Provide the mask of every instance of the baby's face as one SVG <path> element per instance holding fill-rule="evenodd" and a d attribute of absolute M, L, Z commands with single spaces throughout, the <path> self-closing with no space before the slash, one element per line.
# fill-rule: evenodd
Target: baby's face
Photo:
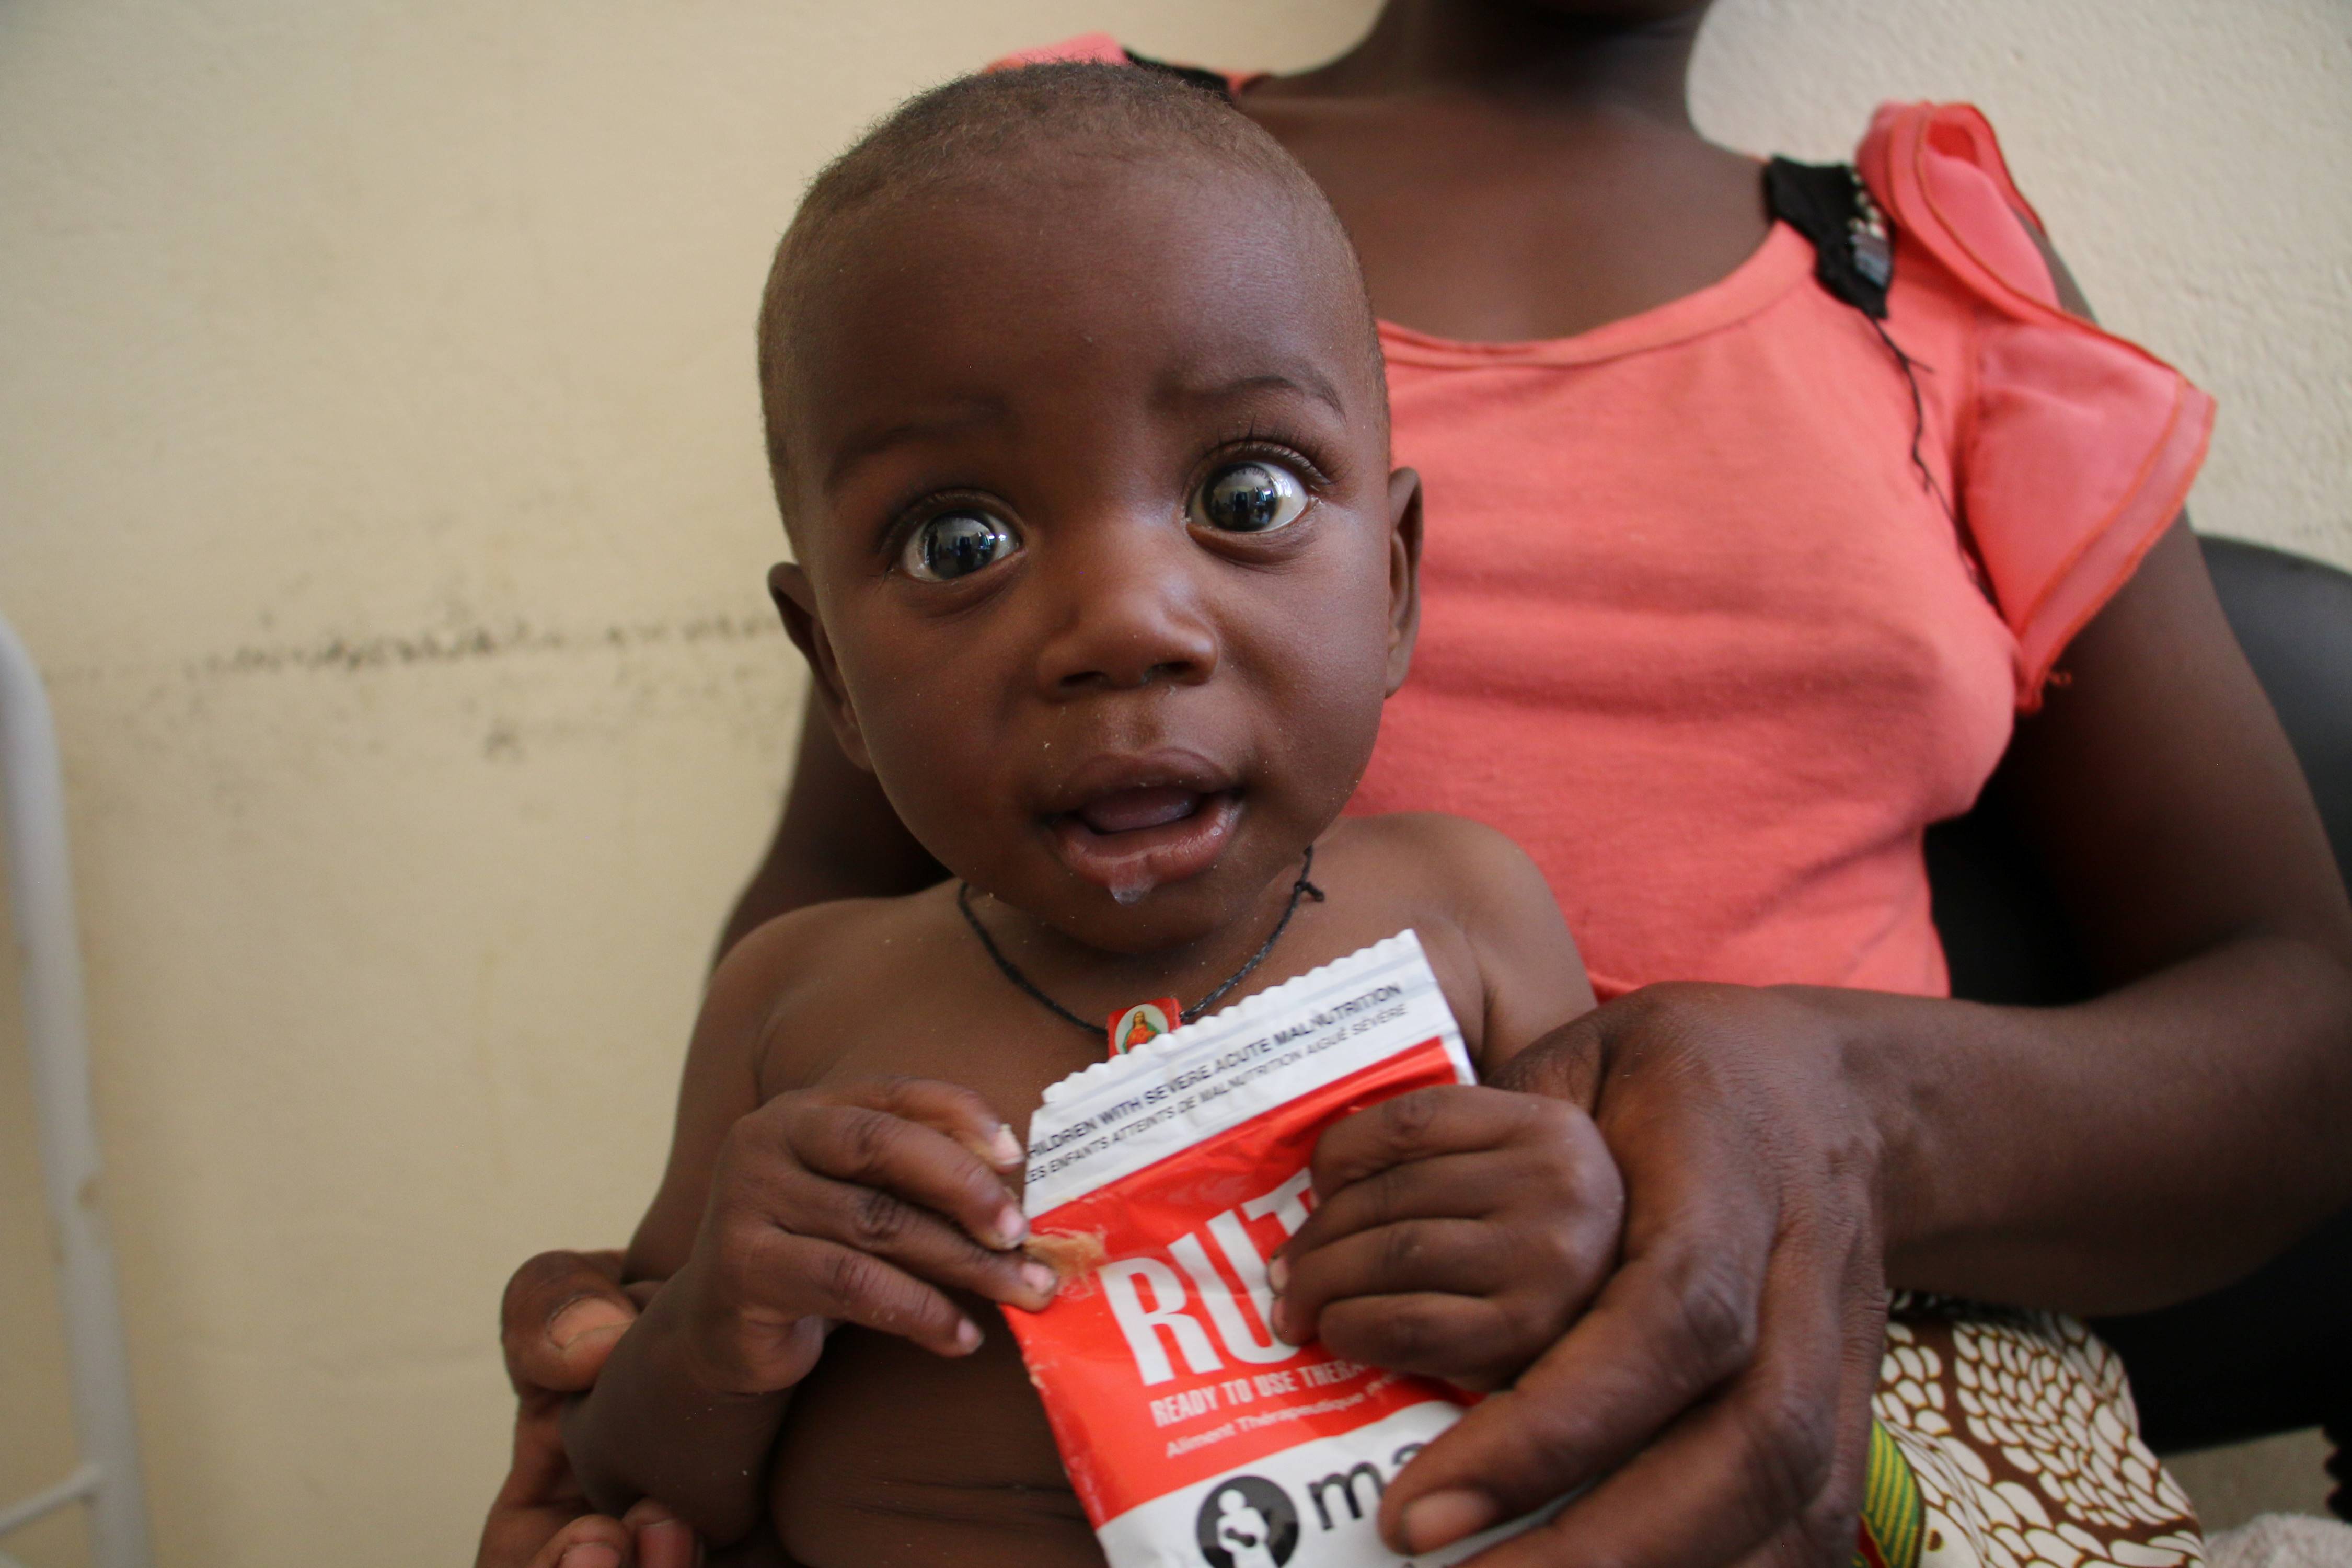
<path fill-rule="evenodd" d="M 1379 380 L 1349 262 L 1333 240 L 1267 184 L 1203 164 L 1061 158 L 988 190 L 898 201 L 850 220 L 809 303 L 791 361 L 790 490 L 801 567 L 778 568 L 776 588 L 851 757 L 873 768 L 907 826 L 951 871 L 1094 947 L 1139 952 L 1192 941 L 1240 917 L 1338 814 L 1368 762 L 1383 700 L 1402 678 L 1412 636 L 1418 518 L 1414 480 L 1389 473 Z"/>

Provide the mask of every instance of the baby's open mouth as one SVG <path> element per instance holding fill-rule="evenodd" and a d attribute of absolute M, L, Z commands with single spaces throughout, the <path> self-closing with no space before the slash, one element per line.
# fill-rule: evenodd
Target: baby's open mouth
<path fill-rule="evenodd" d="M 1107 791 L 1051 819 L 1055 843 L 1062 859 L 1076 874 L 1108 889 L 1120 903 L 1135 903 L 1156 887 L 1194 877 L 1209 868 L 1223 851 L 1238 816 L 1238 790 L 1200 791 L 1175 785 L 1146 785 Z"/>
<path fill-rule="evenodd" d="M 1173 786 L 1135 788 L 1117 791 L 1084 804 L 1075 814 L 1097 835 L 1121 834 L 1161 826 L 1192 816 L 1206 797 L 1200 793 Z"/>

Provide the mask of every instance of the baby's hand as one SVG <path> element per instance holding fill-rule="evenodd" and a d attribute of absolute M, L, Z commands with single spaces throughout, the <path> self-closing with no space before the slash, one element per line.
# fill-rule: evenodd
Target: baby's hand
<path fill-rule="evenodd" d="M 736 1122 L 722 1147 L 692 1257 L 669 1283 L 699 1382 L 715 1390 L 750 1394 L 790 1387 L 808 1373 L 830 1328 L 844 1321 L 902 1336 L 942 1356 L 966 1355 L 980 1346 L 981 1330 L 944 1292 L 954 1289 L 1035 1310 L 1053 1297 L 1055 1275 L 1016 1251 L 1028 1224 L 1003 1179 L 1024 1158 L 1018 1141 L 976 1093 L 939 1081 L 893 1078 L 783 1094 Z"/>
<path fill-rule="evenodd" d="M 1504 1386 L 1563 1334 L 1609 1276 L 1618 1251 L 1625 1201 L 1618 1171 L 1594 1124 L 1580 1110 L 1556 1099 L 1479 1087 L 1430 1088 L 1385 1101 L 1336 1123 L 1321 1138 L 1311 1168 L 1318 1205 L 1273 1264 L 1276 1328 L 1293 1344 L 1316 1337 L 1338 1354 L 1387 1368 L 1436 1376 L 1477 1392 Z"/>

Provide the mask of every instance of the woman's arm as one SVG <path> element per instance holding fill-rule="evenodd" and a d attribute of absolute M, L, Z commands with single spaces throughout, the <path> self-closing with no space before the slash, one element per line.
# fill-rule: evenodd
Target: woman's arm
<path fill-rule="evenodd" d="M 2352 1196 L 2352 911 L 2298 764 L 2227 626 L 2184 520 L 2158 542 L 2128 585 L 2069 649 L 2069 686 L 2051 691 L 2043 713 L 2022 722 L 2000 778 L 2108 994 L 2077 1007 L 2043 1011 L 1937 1005 L 1883 1005 L 1860 1027 L 1859 1071 L 1886 1074 L 1874 1091 L 1889 1134 L 1889 1271 L 1896 1282 L 2098 1312 L 2147 1309 L 2220 1286 L 2270 1257 Z M 1936 1031 L 1940 1017 L 1953 1038 L 1940 1049 L 1905 1044 Z"/>
<path fill-rule="evenodd" d="M 1622 1169 L 1628 1197 L 1623 1262 L 1587 1315 L 1502 1398 L 1489 1401 L 1424 1452 L 1385 1494 L 1382 1520 L 1399 1543 L 1422 1551 L 1605 1476 L 1550 1526 L 1477 1560 L 1484 1567 L 1598 1559 L 1716 1565 L 1770 1549 L 1826 1560 L 1849 1548 L 1887 1282 L 2091 1311 L 2151 1307 L 2209 1289 L 2252 1267 L 2352 1195 L 2352 917 L 2300 772 L 2220 612 L 2186 523 L 2176 524 L 2069 652 L 2068 681 L 2020 731 L 2003 777 L 2110 992 L 2077 1007 L 2035 1010 L 1813 988 L 1655 985 L 1595 1010 L 1508 1065 L 1503 1080 L 1587 1105 Z"/>
<path fill-rule="evenodd" d="M 2352 1188 L 2352 1162 L 2338 1133 L 2352 1096 L 2352 909 L 2301 769 L 2224 616 L 2184 512 L 2145 557 L 2132 578 L 2072 643 L 2041 713 L 2022 720 L 1989 792 L 2003 796 L 2037 854 L 2105 995 L 2074 1009 L 1976 1009 L 1961 1049 L 1984 1060 L 1917 1052 L 1878 1097 L 1916 1108 L 1916 1121 L 1893 1146 L 1917 1168 L 1899 1177 L 1888 1269 L 1897 1283 L 2101 1313 L 2148 1309 L 2219 1287 L 2258 1265 L 2341 1206 Z M 2071 1123 L 2079 1139 L 2059 1160 L 2019 1155 L 2023 1142 L 1967 1127 L 2011 1116 L 2055 1139 Z M 2021 214 L 2065 310 L 2095 321 L 2083 290 L 2039 226 Z M 1955 1183 L 1950 1160 L 1986 1159 L 1982 1182 Z M 1885 1021 L 1907 1037 L 1931 1026 Z"/>

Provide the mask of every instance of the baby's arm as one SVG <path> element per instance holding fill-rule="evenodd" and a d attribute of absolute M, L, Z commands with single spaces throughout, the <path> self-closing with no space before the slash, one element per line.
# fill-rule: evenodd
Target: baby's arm
<path fill-rule="evenodd" d="M 1454 921 L 1477 973 L 1482 1016 L 1475 1058 L 1480 1081 L 1491 1081 L 1501 1066 L 1545 1034 L 1592 1009 L 1596 1001 L 1580 954 L 1549 885 L 1527 853 L 1506 836 L 1482 825 L 1454 817 L 1422 817 Z"/>
<path fill-rule="evenodd" d="M 646 1495 L 660 1499 L 715 1543 L 736 1540 L 754 1527 L 763 1502 L 766 1463 L 793 1388 L 813 1367 L 830 1326 L 844 1321 L 901 1335 L 946 1356 L 970 1353 L 979 1331 L 937 1285 L 1035 1309 L 1050 1298 L 1050 1286 L 1014 1251 L 1026 1227 L 1003 1178 L 1022 1158 L 1016 1140 L 979 1096 L 948 1084 L 900 1079 L 794 1089 L 759 1103 L 760 1052 L 790 1017 L 779 982 L 824 937 L 797 918 L 772 922 L 732 952 L 714 978 L 688 1058 L 669 1168 L 629 1251 L 629 1278 L 661 1283 L 591 1391 L 566 1415 L 566 1447 L 585 1491 L 598 1509 L 615 1514 Z"/>
<path fill-rule="evenodd" d="M 1316 1208 L 1276 1262 L 1279 1331 L 1295 1343 L 1314 1335 L 1348 1358 L 1444 1378 L 1480 1391 L 1505 1385 L 1564 1332 L 1606 1278 L 1617 1250 L 1624 1201 L 1615 1165 L 1590 1117 L 1569 1102 L 1481 1086 L 1426 1089 L 1386 1101 L 1334 1125 L 1321 1140 L 1312 1166 Z M 1424 942 L 1445 951 L 1449 1000 L 1475 1030 L 1482 1079 L 1549 1031 L 1591 1009 L 1593 996 L 1577 952 L 1546 883 L 1526 855 L 1501 835 L 1457 818 L 1423 817 L 1408 825 L 1422 856 L 1431 861 L 1448 929 L 1424 931 Z"/>

